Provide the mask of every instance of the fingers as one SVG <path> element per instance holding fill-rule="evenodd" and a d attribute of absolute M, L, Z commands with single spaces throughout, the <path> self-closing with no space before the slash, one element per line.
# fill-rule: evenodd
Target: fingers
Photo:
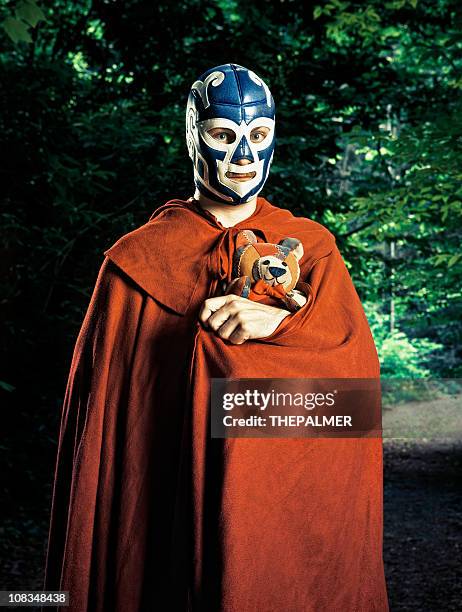
<path fill-rule="evenodd" d="M 218 335 L 224 340 L 228 340 L 235 344 L 240 344 L 249 339 L 250 335 L 247 324 L 244 319 L 242 311 L 234 314 L 231 314 L 227 320 L 216 330 Z"/>
<path fill-rule="evenodd" d="M 210 324 L 209 320 L 212 315 L 224 306 L 243 299 L 235 295 L 231 294 L 229 295 L 219 296 L 211 298 L 206 299 L 203 304 L 199 313 L 199 319 L 204 325 L 209 326 Z M 221 321 L 220 325 L 225 321 L 227 317 L 226 317 Z"/>
<path fill-rule="evenodd" d="M 254 337 L 253 332 L 257 329 L 258 323 L 258 314 L 251 310 L 247 310 L 240 308 L 237 312 L 231 314 L 227 320 L 217 329 L 216 333 L 223 339 L 235 344 L 241 344 Z"/>
<path fill-rule="evenodd" d="M 216 332 L 219 337 L 234 344 L 241 344 L 252 338 L 262 338 L 271 334 L 285 316 L 290 315 L 289 311 L 272 306 L 262 304 L 231 294 L 205 299 L 199 314 L 199 319 L 204 325 Z"/>
<path fill-rule="evenodd" d="M 241 318 L 238 313 L 235 315 L 231 315 L 216 331 L 217 335 L 223 340 L 227 340 L 234 344 L 242 344 L 251 337 L 250 331 L 247 327 L 246 323 L 242 322 Z"/>
<path fill-rule="evenodd" d="M 228 339 L 231 343 L 236 344 L 242 344 L 251 338 L 250 334 L 242 325 L 238 325 L 231 334 Z"/>
<path fill-rule="evenodd" d="M 205 299 L 199 314 L 199 319 L 205 326 L 210 328 L 216 332 L 222 339 L 228 340 L 234 344 L 241 344 L 250 338 L 250 333 L 247 327 L 244 314 L 244 309 L 248 309 L 252 304 L 249 300 L 232 294 Z"/>
<path fill-rule="evenodd" d="M 208 322 L 209 327 L 213 329 L 214 331 L 218 331 L 227 320 L 236 316 L 240 316 L 241 312 L 246 308 L 246 304 L 240 303 L 234 300 L 229 303 L 224 305 L 209 317 Z"/>
<path fill-rule="evenodd" d="M 216 332 L 219 337 L 225 340 L 227 340 L 239 325 L 239 323 L 236 318 L 236 316 L 230 316 L 223 324 L 215 329 Z"/>

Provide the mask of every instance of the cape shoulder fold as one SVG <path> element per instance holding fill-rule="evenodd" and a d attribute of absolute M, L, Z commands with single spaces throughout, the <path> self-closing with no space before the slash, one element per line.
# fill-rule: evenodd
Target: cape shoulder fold
<path fill-rule="evenodd" d="M 151 216 L 148 222 L 119 238 L 104 254 L 129 276 L 133 281 L 158 302 L 182 316 L 187 312 L 200 285 L 207 281 L 207 260 L 204 256 L 210 254 L 224 233 L 246 229 L 256 230 L 265 241 L 277 243 L 284 237 L 297 237 L 304 245 L 304 255 L 300 263 L 302 278 L 306 278 L 315 262 L 331 253 L 335 246 L 335 237 L 326 227 L 308 218 L 295 216 L 288 210 L 275 207 L 263 198 L 258 198 L 257 210 L 253 215 L 230 228 L 223 227 L 211 212 L 200 210 L 191 201 L 171 200 L 157 209 Z"/>
<path fill-rule="evenodd" d="M 163 305 L 177 313 L 183 315 L 188 309 L 200 281 L 206 270 L 203 259 L 197 256 L 199 249 L 191 240 L 184 241 L 181 237 L 185 232 L 187 219 L 178 220 L 178 214 L 174 207 L 163 205 L 147 223 L 119 238 L 104 254 L 129 276 L 148 294 Z"/>

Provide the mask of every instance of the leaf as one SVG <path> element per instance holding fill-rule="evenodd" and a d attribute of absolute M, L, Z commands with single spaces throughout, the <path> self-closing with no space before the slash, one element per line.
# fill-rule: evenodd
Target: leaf
<path fill-rule="evenodd" d="M 6 391 L 11 392 L 15 390 L 15 387 L 12 385 L 2 380 L 0 380 L 0 388 Z"/>
<path fill-rule="evenodd" d="M 17 18 L 23 20 L 29 24 L 33 27 L 35 27 L 39 21 L 46 21 L 46 17 L 41 8 L 37 6 L 35 2 L 31 0 L 27 1 L 21 1 L 18 5 L 15 12 Z"/>
<path fill-rule="evenodd" d="M 2 22 L 2 26 L 10 38 L 15 44 L 19 42 L 25 42 L 30 43 L 32 42 L 32 38 L 29 32 L 29 26 L 24 22 L 19 20 L 12 17 L 8 17 Z"/>
<path fill-rule="evenodd" d="M 452 267 L 462 256 L 462 254 L 455 254 L 449 259 L 448 263 L 448 267 Z"/>
<path fill-rule="evenodd" d="M 321 6 L 317 6 L 314 8 L 313 15 L 313 19 L 315 20 L 319 18 L 323 13 L 323 9 Z"/>
<path fill-rule="evenodd" d="M 445 254 L 439 254 L 430 258 L 434 266 L 437 266 L 447 259 Z"/>

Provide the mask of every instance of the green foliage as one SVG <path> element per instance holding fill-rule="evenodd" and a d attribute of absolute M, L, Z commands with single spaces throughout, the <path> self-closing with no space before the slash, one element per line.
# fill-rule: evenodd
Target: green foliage
<path fill-rule="evenodd" d="M 444 349 L 442 345 L 431 341 L 425 338 L 410 338 L 402 331 L 398 329 L 390 330 L 390 316 L 381 312 L 377 304 L 364 303 L 365 312 L 369 322 L 376 346 L 381 366 L 381 377 L 386 378 L 395 378 L 406 379 L 434 377 L 431 367 L 432 359 L 435 353 Z"/>
<path fill-rule="evenodd" d="M 441 346 L 426 339 L 409 339 L 403 331 L 393 331 L 379 344 L 380 350 L 379 356 L 383 365 L 383 376 L 388 377 L 407 378 L 412 377 L 419 378 L 432 376 L 430 370 L 422 366 L 422 362 L 427 357 L 428 362 L 428 354 Z"/>
<path fill-rule="evenodd" d="M 184 140 L 184 109 L 189 86 L 208 67 L 230 61 L 250 66 L 269 83 L 277 104 L 277 145 L 273 167 L 263 195 L 276 204 L 324 223 L 336 236 L 361 298 L 383 313 L 374 326 L 386 375 L 453 376 L 461 375 L 461 270 L 460 233 L 462 204 L 461 158 L 462 12 L 456 0 L 368 2 L 340 0 L 320 1 L 312 13 L 302 3 L 231 0 L 181 0 L 177 3 L 67 1 L 40 3 L 29 0 L 12 0 L 0 4 L 0 66 L 5 86 L 0 101 L 4 198 L 0 215 L 4 238 L 2 302 L 5 325 L 2 350 L 8 358 L 2 385 L 40 389 L 44 411 L 63 385 L 73 345 L 105 249 L 121 235 L 147 221 L 153 210 L 170 198 L 192 195 L 192 174 Z M 44 346 L 51 348 L 56 376 L 49 380 L 50 363 L 40 358 Z M 389 333 L 390 320 L 391 316 L 397 332 Z"/>
<path fill-rule="evenodd" d="M 5 17 L 1 23 L 1 25 L 13 43 L 24 42 L 29 43 L 33 42 L 33 40 L 30 29 L 35 28 L 39 22 L 47 20 L 43 11 L 34 0 L 19 0 L 15 6 L 14 17 L 12 14 Z"/>

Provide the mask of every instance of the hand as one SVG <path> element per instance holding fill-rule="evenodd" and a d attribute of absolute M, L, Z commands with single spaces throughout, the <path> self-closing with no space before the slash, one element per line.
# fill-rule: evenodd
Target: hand
<path fill-rule="evenodd" d="M 207 327 L 211 328 L 223 339 L 228 340 L 234 344 L 241 344 L 250 339 L 264 338 L 272 334 L 284 318 L 292 313 L 287 310 L 262 304 L 232 294 L 205 299 L 199 314 L 199 320 Z"/>

